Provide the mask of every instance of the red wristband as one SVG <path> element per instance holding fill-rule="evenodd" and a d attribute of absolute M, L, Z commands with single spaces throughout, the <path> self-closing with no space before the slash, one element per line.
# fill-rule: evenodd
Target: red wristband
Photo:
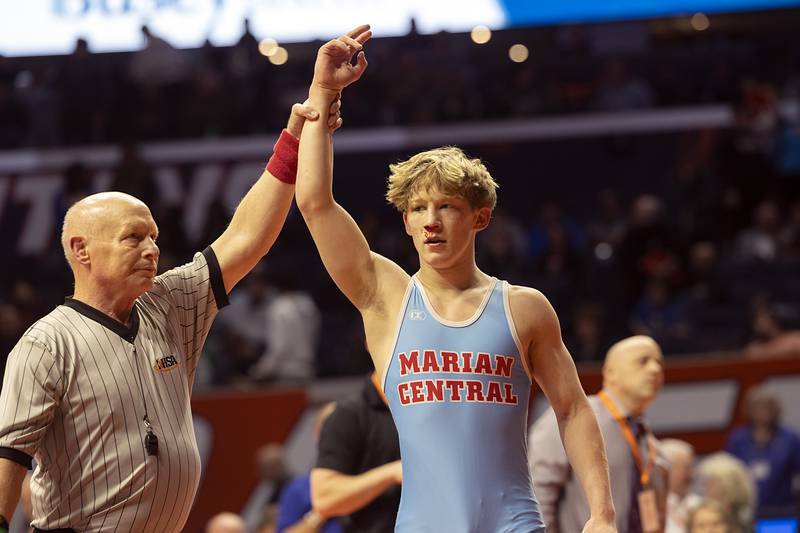
<path fill-rule="evenodd" d="M 277 179 L 288 184 L 294 184 L 296 180 L 298 159 L 299 139 L 296 138 L 285 129 L 283 129 L 273 149 L 273 153 L 268 162 L 266 169 Z"/>

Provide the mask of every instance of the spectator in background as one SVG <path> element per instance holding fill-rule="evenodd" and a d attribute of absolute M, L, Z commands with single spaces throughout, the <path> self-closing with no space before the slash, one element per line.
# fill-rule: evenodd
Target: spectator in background
<path fill-rule="evenodd" d="M 537 259 L 547 255 L 548 251 L 554 246 L 553 240 L 554 236 L 559 239 L 558 247 L 564 240 L 564 246 L 569 252 L 577 254 L 583 251 L 585 247 L 585 236 L 582 227 L 573 219 L 564 213 L 562 208 L 558 203 L 550 201 L 544 204 L 541 209 L 539 221 L 532 226 L 529 235 L 529 246 L 531 255 Z"/>
<path fill-rule="evenodd" d="M 246 533 L 245 523 L 240 516 L 230 512 L 222 512 L 212 517 L 206 526 L 205 533 Z"/>
<path fill-rule="evenodd" d="M 667 485 L 666 461 L 658 450 L 658 443 L 642 421 L 645 410 L 656 398 L 663 384 L 663 356 L 657 343 L 651 337 L 637 336 L 622 340 L 609 348 L 603 368 L 603 390 L 597 395 L 589 397 L 590 404 L 596 413 L 607 451 L 612 495 L 617 518 L 616 527 L 620 533 L 641 533 L 644 529 L 641 520 L 643 513 L 639 506 L 639 494 L 646 484 L 655 491 L 652 511 L 659 519 L 658 530 L 663 529 L 666 505 Z M 567 461 L 567 457 L 559 438 L 559 428 L 553 410 L 549 409 L 534 424 L 530 432 L 529 459 L 534 488 L 548 533 L 574 533 L 580 531 L 588 512 L 587 500 L 580 491 L 578 479 Z M 634 444 L 629 443 L 626 434 L 630 435 Z M 641 459 L 641 468 L 636 458 L 637 454 Z"/>
<path fill-rule="evenodd" d="M 63 140 L 67 145 L 87 144 L 104 140 L 108 118 L 108 105 L 113 93 L 109 74 L 102 71 L 96 58 L 92 56 L 85 39 L 78 38 L 73 53 L 67 56 L 55 80 L 56 86 L 59 90 L 62 103 L 60 121 L 63 132 Z"/>
<path fill-rule="evenodd" d="M 626 233 L 619 248 L 618 261 L 625 286 L 623 294 L 627 305 L 633 306 L 639 297 L 647 281 L 654 278 L 670 284 L 678 269 L 678 263 L 675 250 L 675 236 L 665 217 L 665 211 L 662 199 L 649 193 L 637 197 L 632 204 Z"/>
<path fill-rule="evenodd" d="M 587 230 L 590 244 L 593 248 L 599 244 L 609 244 L 614 252 L 621 244 L 625 235 L 627 227 L 627 222 L 620 204 L 619 197 L 616 191 L 612 189 L 605 189 L 598 194 L 598 214 L 588 223 Z"/>
<path fill-rule="evenodd" d="M 10 85 L 0 84 L 0 149 L 16 148 L 20 146 L 22 140 L 26 137 L 29 124 L 29 118 L 26 113 L 24 105 L 20 101 L 14 93 Z"/>
<path fill-rule="evenodd" d="M 722 305 L 730 304 L 728 291 L 719 263 L 717 247 L 714 243 L 707 241 L 694 242 L 689 251 L 689 258 L 687 276 L 687 284 L 684 293 L 690 304 L 696 307 Z"/>
<path fill-rule="evenodd" d="M 326 519 L 312 504 L 310 473 L 304 473 L 290 480 L 281 492 L 278 508 L 278 514 L 276 528 L 277 533 L 341 533 L 342 529 L 337 519 Z M 335 409 L 335 404 L 331 402 L 319 409 L 315 423 L 314 432 L 314 441 L 319 441 L 322 427 Z"/>
<path fill-rule="evenodd" d="M 701 501 L 700 496 L 690 492 L 693 479 L 693 475 L 695 455 L 694 448 L 687 442 L 676 439 L 663 439 L 661 443 L 661 451 L 670 463 L 669 476 L 669 492 L 667 498 L 666 527 L 665 533 L 686 533 L 689 521 L 689 514 Z"/>
<path fill-rule="evenodd" d="M 144 138 L 155 139 L 178 135 L 183 129 L 182 119 L 188 108 L 187 104 L 193 89 L 191 84 L 192 66 L 185 51 L 178 50 L 163 39 L 153 35 L 147 26 L 143 26 L 141 30 L 145 47 L 132 55 L 127 72 L 133 91 L 127 106 L 133 111 L 127 118 L 132 122 L 125 128 L 129 135 L 140 136 Z"/>
<path fill-rule="evenodd" d="M 53 147 L 61 143 L 60 134 L 62 129 L 59 123 L 60 107 L 60 100 L 56 91 L 53 86 L 54 71 L 52 67 L 42 66 L 37 67 L 19 73 L 15 83 L 16 92 L 20 102 L 25 107 L 25 113 L 28 118 L 28 130 L 23 142 L 27 146 Z"/>
<path fill-rule="evenodd" d="M 778 107 L 778 100 L 775 88 L 768 83 L 757 82 L 752 80 L 744 80 L 741 85 L 739 97 L 735 103 L 734 124 L 737 133 L 736 146 L 741 152 L 747 154 L 756 154 L 769 157 L 774 153 L 776 138 L 776 133 L 780 119 Z"/>
<path fill-rule="evenodd" d="M 791 322 L 797 323 L 797 313 L 794 308 L 787 305 L 771 304 L 764 300 L 759 299 L 756 303 L 752 323 L 753 339 L 744 350 L 747 357 L 764 359 L 788 357 L 800 357 L 800 329 L 789 329 Z"/>
<path fill-rule="evenodd" d="M 554 202 L 549 202 L 542 207 L 540 221 L 531 228 L 529 239 L 531 253 L 533 257 L 535 278 L 533 284 L 546 295 L 556 309 L 569 308 L 577 296 L 579 282 L 582 272 L 581 256 L 585 246 L 585 237 L 582 229 L 574 220 L 563 213 L 561 206 Z"/>
<path fill-rule="evenodd" d="M 681 347 L 681 342 L 688 338 L 689 330 L 689 319 L 686 306 L 683 302 L 672 296 L 665 282 L 655 279 L 648 282 L 641 298 L 634 308 L 630 320 L 630 330 L 636 334 L 653 336 L 658 342 L 667 346 L 671 352 Z"/>
<path fill-rule="evenodd" d="M 795 201 L 789 208 L 786 222 L 780 234 L 780 255 L 787 259 L 796 260 L 800 259 L 800 201 Z"/>
<path fill-rule="evenodd" d="M 570 353 L 575 361 L 597 361 L 608 348 L 608 337 L 605 330 L 605 316 L 601 305 L 593 303 L 587 303 L 579 306 L 575 312 L 575 315 L 569 328 L 569 333 L 565 340 Z"/>
<path fill-rule="evenodd" d="M 499 278 L 508 280 L 512 283 L 522 283 L 529 274 L 526 258 L 525 234 L 519 223 L 508 213 L 498 208 L 493 215 L 492 224 L 483 232 L 479 236 L 479 246 L 478 251 L 481 255 L 481 263 L 487 271 L 495 273 Z"/>
<path fill-rule="evenodd" d="M 607 61 L 595 90 L 592 107 L 598 110 L 609 111 L 640 109 L 653 107 L 655 99 L 652 90 L 645 80 L 632 74 L 623 60 L 618 58 Z"/>
<path fill-rule="evenodd" d="M 765 386 L 757 386 L 750 390 L 745 401 L 746 425 L 736 428 L 729 437 L 726 446 L 726 451 L 743 461 L 748 466 L 751 475 L 756 484 L 758 499 L 757 509 L 759 514 L 768 514 L 772 512 L 800 511 L 798 504 L 800 495 L 796 489 L 797 484 L 800 480 L 800 436 L 781 425 L 781 405 L 777 395 Z"/>
<path fill-rule="evenodd" d="M 64 187 L 61 194 L 57 200 L 57 214 L 59 223 L 63 222 L 66 212 L 71 205 L 91 194 L 93 190 L 94 171 L 81 162 L 74 162 L 67 167 L 64 172 Z"/>
<path fill-rule="evenodd" d="M 7 356 L 18 340 L 30 323 L 25 321 L 22 315 L 17 307 L 10 303 L 0 303 L 0 369 L 4 374 L 6 360 Z"/>
<path fill-rule="evenodd" d="M 756 498 L 754 485 L 745 464 L 730 454 L 722 452 L 709 455 L 701 461 L 697 469 L 702 482 L 704 498 L 715 500 L 720 503 L 726 514 L 730 515 L 734 526 L 732 532 L 737 533 L 746 533 L 752 531 Z"/>
<path fill-rule="evenodd" d="M 688 522 L 687 533 L 743 533 L 737 530 L 730 515 L 718 501 L 710 499 L 705 499 L 689 513 Z"/>
<path fill-rule="evenodd" d="M 398 434 L 377 374 L 373 371 L 360 392 L 339 402 L 335 410 L 323 427 L 320 439 L 317 463 L 311 474 L 312 496 L 315 508 L 324 516 L 340 516 L 344 533 L 393 533 L 400 501 L 402 477 Z"/>
<path fill-rule="evenodd" d="M 243 23 L 243 32 L 240 38 L 231 50 L 230 65 L 231 74 L 235 77 L 246 77 L 250 75 L 254 66 L 259 59 L 259 41 L 252 33 L 250 19 L 245 19 Z"/>
<path fill-rule="evenodd" d="M 249 368 L 257 361 L 266 348 L 267 336 L 264 331 L 270 299 L 270 291 L 266 280 L 262 261 L 242 282 L 230 295 L 230 304 L 225 314 L 220 317 L 219 322 L 223 327 L 218 331 L 225 341 L 225 344 L 235 345 L 239 348 L 231 353 L 213 354 L 214 380 L 219 383 L 234 381 L 246 375 Z"/>
<path fill-rule="evenodd" d="M 286 268 L 272 276 L 272 283 L 278 292 L 269 302 L 266 309 L 266 350 L 250 370 L 250 375 L 258 380 L 277 381 L 307 381 L 314 377 L 314 362 L 318 346 L 321 319 L 319 310 L 310 294 L 299 287 L 298 278 L 300 272 L 291 272 Z"/>
<path fill-rule="evenodd" d="M 156 89 L 185 81 L 190 76 L 190 66 L 184 54 L 175 48 L 163 39 L 153 34 L 148 26 L 141 26 L 141 32 L 144 43 L 143 48 L 133 54 L 128 68 L 129 76 L 138 86 Z"/>
<path fill-rule="evenodd" d="M 142 157 L 139 146 L 133 142 L 126 142 L 120 147 L 121 155 L 118 166 L 114 169 L 114 177 L 110 189 L 129 194 L 140 199 L 147 204 L 155 208 L 158 206 L 159 194 L 158 185 L 154 178 L 153 169 L 149 163 Z"/>
<path fill-rule="evenodd" d="M 11 87 L 16 76 L 16 69 L 9 58 L 1 54 L 0 55 L 0 86 Z"/>
<path fill-rule="evenodd" d="M 278 508 L 277 504 L 270 504 L 263 512 L 254 530 L 255 533 L 277 533 L 277 529 Z"/>
<path fill-rule="evenodd" d="M 286 467 L 283 448 L 280 444 L 270 443 L 259 448 L 256 453 L 255 460 L 259 475 L 260 481 L 256 487 L 241 513 L 247 526 L 248 531 L 255 529 L 260 523 L 270 507 L 278 502 L 281 493 L 289 478 Z"/>
<path fill-rule="evenodd" d="M 759 261 L 769 263 L 777 259 L 779 250 L 781 226 L 780 222 L 780 209 L 776 202 L 770 200 L 759 203 L 753 214 L 753 225 L 741 232 L 737 244 L 737 255 L 739 259 L 745 262 Z"/>

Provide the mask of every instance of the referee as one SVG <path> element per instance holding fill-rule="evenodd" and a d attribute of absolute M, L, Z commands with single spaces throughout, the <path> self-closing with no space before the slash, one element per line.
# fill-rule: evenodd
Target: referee
<path fill-rule="evenodd" d="M 200 460 L 191 420 L 190 395 L 200 352 L 213 320 L 233 287 L 267 253 L 282 227 L 294 193 L 298 140 L 305 119 L 315 120 L 319 115 L 308 106 L 295 105 L 286 130 L 281 134 L 266 170 L 242 200 L 225 232 L 191 262 L 156 277 L 159 250 L 156 241 L 159 231 L 146 204 L 131 196 L 115 192 L 95 194 L 75 203 L 65 216 L 61 243 L 74 276 L 75 294 L 30 327 L 9 355 L 0 398 L 0 532 L 6 528 L 19 499 L 22 480 L 35 457 L 37 465 L 31 480 L 34 531 L 97 531 L 178 532 L 185 526 L 200 478 Z M 360 76 L 347 64 L 330 66 L 345 79 L 353 82 Z M 340 126 L 338 100 L 332 104 L 329 126 L 332 131 Z"/>

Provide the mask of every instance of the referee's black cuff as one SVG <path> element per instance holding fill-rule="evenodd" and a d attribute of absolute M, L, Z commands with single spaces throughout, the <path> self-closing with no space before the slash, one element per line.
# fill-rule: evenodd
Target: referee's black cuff
<path fill-rule="evenodd" d="M 215 254 L 211 246 L 208 246 L 202 253 L 206 259 L 208 266 L 211 286 L 217 306 L 217 309 L 221 309 L 229 304 L 228 296 L 225 290 L 220 266 Z"/>
<path fill-rule="evenodd" d="M 0 447 L 0 458 L 4 458 L 14 462 L 24 467 L 29 470 L 32 468 L 32 456 L 13 448 L 4 447 Z"/>

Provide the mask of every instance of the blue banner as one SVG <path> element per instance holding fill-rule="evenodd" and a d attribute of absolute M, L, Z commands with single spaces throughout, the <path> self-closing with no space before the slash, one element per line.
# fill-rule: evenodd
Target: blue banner
<path fill-rule="evenodd" d="M 678 15 L 689 15 L 700 12 L 708 14 L 713 13 L 800 7 L 800 0 L 568 0 L 498 0 L 502 6 L 509 26 L 539 25 L 658 17 Z"/>

